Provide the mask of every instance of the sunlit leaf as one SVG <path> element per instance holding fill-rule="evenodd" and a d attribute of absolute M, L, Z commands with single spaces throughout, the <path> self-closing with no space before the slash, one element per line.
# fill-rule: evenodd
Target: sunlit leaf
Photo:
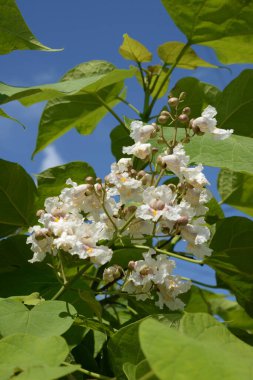
<path fill-rule="evenodd" d="M 11 120 L 19 124 L 24 128 L 26 128 L 20 121 L 13 117 L 7 114 L 4 110 L 0 109 L 0 117 L 6 118 Z"/>
<path fill-rule="evenodd" d="M 164 6 L 176 24 L 187 37 L 190 44 L 199 44 L 208 46 L 214 49 L 220 61 L 226 64 L 237 63 L 242 63 L 253 62 L 253 25 L 252 21 L 253 13 L 253 4 L 251 1 L 223 0 L 177 0 L 176 2 L 172 0 L 161 0 Z"/>
<path fill-rule="evenodd" d="M 76 311 L 73 306 L 62 301 L 46 301 L 42 302 L 30 309 L 29 309 L 21 302 L 10 299 L 0 301 L 0 333 L 2 336 L 6 336 L 17 333 L 25 333 L 33 335 L 46 337 L 47 336 L 53 336 L 62 334 L 69 329 L 73 322 Z"/>
<path fill-rule="evenodd" d="M 59 51 L 59 49 L 52 49 L 44 45 L 36 39 L 25 22 L 14 0 L 0 0 L 0 12 L 1 16 L 0 21 L 0 54 L 7 54 L 15 50 L 31 50 L 54 51 Z"/>
<path fill-rule="evenodd" d="M 124 34 L 123 37 L 124 39 L 122 44 L 119 49 L 120 54 L 126 59 L 135 61 L 140 63 L 141 62 L 147 62 L 152 60 L 152 55 L 145 46 L 136 40 L 132 38 L 127 34 Z"/>
<path fill-rule="evenodd" d="M 253 349 L 235 337 L 220 323 L 212 317 L 204 313 L 196 313 L 192 314 L 186 314 L 182 319 L 179 326 L 179 330 L 173 329 L 157 321 L 150 319 L 143 321 L 140 326 L 140 337 L 141 347 L 151 367 L 160 380 L 167 380 L 190 379 L 203 380 L 203 375 L 206 380 L 220 380 L 221 376 L 232 380 L 245 379 L 252 379 L 252 369 Z M 239 354 L 240 360 L 237 359 Z"/>
<path fill-rule="evenodd" d="M 53 380 L 68 374 L 77 370 L 80 366 L 72 366 L 60 367 L 60 365 L 65 359 L 69 351 L 66 343 L 63 338 L 59 336 L 41 337 L 25 334 L 16 334 L 3 338 L 0 342 L 0 373 L 3 369 L 7 374 L 7 371 L 18 379 L 23 380 Z M 10 378 L 6 377 L 7 380 Z"/>
<path fill-rule="evenodd" d="M 198 67 L 211 67 L 213 68 L 218 67 L 206 61 L 198 56 L 194 50 L 189 46 L 185 53 L 176 66 L 180 68 L 190 69 L 194 69 Z M 163 44 L 158 47 L 158 54 L 161 59 L 166 63 L 170 65 L 174 63 L 179 54 L 183 48 L 185 44 L 181 42 L 171 41 L 172 42 L 167 42 Z"/>

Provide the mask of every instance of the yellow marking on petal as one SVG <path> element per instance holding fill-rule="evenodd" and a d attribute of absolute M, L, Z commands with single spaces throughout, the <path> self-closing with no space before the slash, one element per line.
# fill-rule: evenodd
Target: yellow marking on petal
<path fill-rule="evenodd" d="M 152 210 L 153 217 L 154 216 L 158 215 L 157 214 L 157 210 Z"/>
<path fill-rule="evenodd" d="M 60 218 L 59 217 L 55 217 L 54 220 L 55 222 L 59 222 Z"/>
<path fill-rule="evenodd" d="M 91 254 L 92 253 L 94 249 L 90 247 L 88 247 L 86 251 L 87 251 L 88 254 Z"/>
<path fill-rule="evenodd" d="M 123 183 L 127 181 L 127 178 L 123 177 L 121 177 L 120 179 L 120 183 L 121 182 Z"/>

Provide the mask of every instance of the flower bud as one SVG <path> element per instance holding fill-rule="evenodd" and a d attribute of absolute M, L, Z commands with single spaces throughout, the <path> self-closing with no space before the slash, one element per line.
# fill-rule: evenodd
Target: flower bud
<path fill-rule="evenodd" d="M 147 265 L 143 265 L 143 266 L 140 270 L 139 272 L 141 276 L 145 276 L 149 274 L 152 274 L 152 268 L 148 267 Z"/>
<path fill-rule="evenodd" d="M 189 121 L 189 119 L 187 115 L 183 113 L 184 114 L 180 114 L 178 117 L 179 122 L 183 123 L 184 124 L 188 123 Z"/>
<path fill-rule="evenodd" d="M 183 226 L 187 225 L 189 221 L 188 217 L 187 216 L 183 216 L 181 217 L 177 220 L 177 224 Z"/>
<path fill-rule="evenodd" d="M 185 107 L 184 109 L 183 107 L 182 113 L 188 115 L 190 115 L 191 111 L 191 108 L 189 107 Z"/>
<path fill-rule="evenodd" d="M 131 169 L 130 174 L 131 172 L 131 175 L 135 177 L 137 175 L 137 171 L 135 169 Z"/>
<path fill-rule="evenodd" d="M 123 270 L 120 266 L 116 265 L 110 267 L 105 269 L 103 273 L 103 280 L 108 283 L 112 282 L 122 277 L 123 271 Z"/>
<path fill-rule="evenodd" d="M 99 177 L 97 177 L 96 180 L 97 183 L 102 184 L 102 179 Z"/>
<path fill-rule="evenodd" d="M 150 203 L 149 205 L 152 209 L 157 210 L 163 210 L 165 206 L 165 203 L 162 201 L 161 200 L 153 199 Z"/>
<path fill-rule="evenodd" d="M 186 92 L 181 92 L 179 96 L 179 100 L 184 100 L 185 99 L 187 95 Z"/>
<path fill-rule="evenodd" d="M 161 111 L 160 115 L 162 116 L 166 116 L 168 119 L 170 116 L 170 112 L 166 111 L 168 110 L 165 110 Z"/>
<path fill-rule="evenodd" d="M 133 270 L 135 269 L 136 262 L 132 260 L 132 262 L 131 260 L 128 264 L 128 269 L 132 271 Z"/>
<path fill-rule="evenodd" d="M 176 97 L 172 97 L 168 99 L 168 103 L 170 106 L 171 107 L 177 107 L 179 103 L 179 99 Z"/>
<path fill-rule="evenodd" d="M 154 154 L 158 152 L 160 150 L 158 148 L 154 147 L 152 149 L 152 153 Z"/>
<path fill-rule="evenodd" d="M 186 144 L 190 142 L 190 137 L 186 136 L 188 137 L 186 137 L 180 141 L 185 144 Z"/>
<path fill-rule="evenodd" d="M 176 191 L 177 188 L 174 184 L 170 183 L 172 184 L 168 184 L 168 188 L 170 188 L 172 192 Z"/>
<path fill-rule="evenodd" d="M 161 124 L 166 124 L 167 120 L 168 122 L 168 117 L 163 115 L 162 115 L 158 117 L 158 122 Z"/>
<path fill-rule="evenodd" d="M 146 172 L 143 170 L 142 170 L 138 172 L 137 175 L 137 179 L 140 179 L 146 175 Z"/>
<path fill-rule="evenodd" d="M 141 180 L 143 185 L 149 184 L 148 183 L 150 179 L 149 175 L 147 174 L 144 175 L 146 176 L 143 176 Z"/>
<path fill-rule="evenodd" d="M 45 211 L 41 209 L 36 212 L 36 216 L 40 218 L 42 216 L 44 216 L 42 215 L 46 212 Z"/>
<path fill-rule="evenodd" d="M 89 184 L 94 184 L 94 182 L 95 182 L 93 177 L 89 176 L 87 178 L 86 176 L 85 182 Z"/>

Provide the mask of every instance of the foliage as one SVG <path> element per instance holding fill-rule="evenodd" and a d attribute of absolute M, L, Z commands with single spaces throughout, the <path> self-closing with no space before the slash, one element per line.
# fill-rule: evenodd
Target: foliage
<path fill-rule="evenodd" d="M 230 379 L 253 380 L 253 262 L 252 258 L 253 208 L 252 200 L 253 152 L 252 132 L 253 70 L 245 70 L 222 90 L 191 76 L 183 78 L 172 87 L 170 81 L 175 68 L 194 70 L 200 67 L 220 69 L 199 56 L 191 45 L 204 45 L 213 49 L 222 64 L 253 63 L 253 5 L 251 1 L 222 0 L 162 0 L 164 7 L 185 36 L 187 42 L 169 41 L 157 47 L 159 62 L 153 62 L 153 55 L 144 44 L 125 34 L 118 53 L 132 64 L 129 69 L 121 69 L 106 61 L 97 60 L 81 63 L 71 69 L 56 83 L 27 87 L 16 87 L 0 82 L 0 105 L 17 100 L 26 106 L 47 100 L 40 120 L 34 155 L 74 127 L 82 135 L 91 134 L 106 114 L 111 113 L 115 119 L 115 126 L 110 135 L 112 152 L 117 161 L 104 181 L 97 177 L 92 167 L 86 162 L 72 162 L 46 170 L 36 175 L 36 181 L 17 163 L 1 160 L 0 207 L 0 377 L 4 380 L 102 379 L 132 380 Z M 29 50 L 56 51 L 41 44 L 27 26 L 14 0 L 0 1 L 0 54 L 7 54 L 15 50 Z M 215 271 L 217 285 L 209 284 L 172 274 L 175 265 L 174 258 L 199 267 L 208 266 Z M 218 203 L 206 189 L 207 182 L 201 164 L 222 169 L 217 180 L 222 201 Z M 125 80 L 136 78 L 143 91 L 143 110 L 131 103 L 126 94 Z M 245 213 L 245 217 L 225 217 L 221 206 L 224 202 Z M 136 114 L 137 121 L 117 113 L 113 108 L 120 103 Z M 188 241 L 187 252 L 181 252 L 181 240 Z M 18 121 L 0 108 L 0 116 Z M 216 128 L 215 109 L 218 123 Z"/>

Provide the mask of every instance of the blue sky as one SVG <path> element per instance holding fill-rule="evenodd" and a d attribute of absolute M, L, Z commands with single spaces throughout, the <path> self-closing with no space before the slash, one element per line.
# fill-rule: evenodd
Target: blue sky
<path fill-rule="evenodd" d="M 156 53 L 157 46 L 165 42 L 174 40 L 185 41 L 185 38 L 173 22 L 159 0 L 131 0 L 127 1 L 111 0 L 107 1 L 97 0 L 90 1 L 86 0 L 46 0 L 26 1 L 16 0 L 25 20 L 38 39 L 44 44 L 53 48 L 65 48 L 62 52 L 51 53 L 32 51 L 17 51 L 1 57 L 1 81 L 18 86 L 27 86 L 55 82 L 68 70 L 79 63 L 97 59 L 103 59 L 111 62 L 120 68 L 127 68 L 131 62 L 123 59 L 117 52 L 122 40 L 123 33 L 127 33 L 147 46 L 154 54 L 154 63 L 160 63 Z M 110 151 L 110 144 L 109 133 L 118 123 L 109 115 L 103 120 L 93 134 L 89 136 L 81 136 L 74 129 L 48 147 L 45 151 L 40 153 L 31 162 L 31 155 L 35 146 L 38 123 L 44 104 L 37 104 L 28 108 L 22 106 L 16 101 L 3 107 L 6 111 L 24 123 L 28 127 L 25 131 L 19 125 L 4 119 L 0 119 L 0 149 L 2 158 L 19 163 L 31 174 L 37 173 L 48 167 L 71 161 L 81 160 L 90 163 L 94 168 L 98 176 L 102 177 L 107 174 L 114 159 Z M 247 66 L 231 65 L 231 71 L 219 69 L 199 69 L 192 71 L 176 70 L 171 86 L 182 76 L 192 76 L 213 84 L 222 89 Z M 133 78 L 128 84 L 128 99 L 138 107 L 142 107 L 143 97 L 136 82 Z M 217 63 L 215 55 L 210 49 L 198 46 L 197 51 L 200 56 L 213 63 Z M 217 174 L 217 169 L 207 169 L 207 175 L 210 181 L 214 182 Z M 122 114 L 128 114 L 125 107 L 120 106 L 116 109 Z M 215 185 L 212 190 L 217 194 Z M 230 216 L 232 211 L 227 209 Z"/>

